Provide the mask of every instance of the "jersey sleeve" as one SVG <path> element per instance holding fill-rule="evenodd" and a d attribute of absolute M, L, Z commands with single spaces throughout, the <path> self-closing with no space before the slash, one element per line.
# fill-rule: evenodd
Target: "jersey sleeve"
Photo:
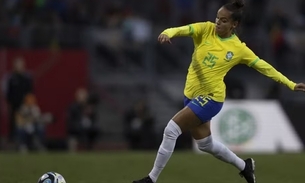
<path fill-rule="evenodd" d="M 255 69 L 262 74 L 280 83 L 285 85 L 292 90 L 294 90 L 296 83 L 290 80 L 285 76 L 281 73 L 276 70 L 275 68 L 265 61 L 261 59 L 253 53 L 253 51 L 249 49 L 249 48 L 245 46 L 244 50 L 242 53 L 244 54 L 241 60 L 241 63 L 245 64 Z"/>
<path fill-rule="evenodd" d="M 251 67 L 257 63 L 260 59 L 254 52 L 245 45 L 242 46 L 244 46 L 241 52 L 242 53 L 242 57 L 240 62 L 243 64 L 245 64 L 250 67 Z"/>
<path fill-rule="evenodd" d="M 200 23 L 195 23 L 179 27 L 175 27 L 166 29 L 160 34 L 165 34 L 171 38 L 179 36 L 184 36 L 197 37 L 203 34 L 206 30 L 207 24 L 209 23 L 205 22 L 198 22 Z"/>

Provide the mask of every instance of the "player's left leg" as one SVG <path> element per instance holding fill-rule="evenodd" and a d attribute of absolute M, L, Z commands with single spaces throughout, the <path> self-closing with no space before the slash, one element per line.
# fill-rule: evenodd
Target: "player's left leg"
<path fill-rule="evenodd" d="M 153 168 L 147 176 L 141 179 L 133 181 L 133 183 L 155 183 L 157 180 L 159 176 L 165 167 L 171 156 L 174 151 L 176 141 L 180 134 L 185 131 L 188 131 L 196 126 L 200 125 L 201 121 L 197 118 L 195 114 L 189 107 L 186 107 L 181 110 L 171 119 L 167 125 L 164 130 L 163 137 L 163 139 L 159 147 L 157 155 L 155 159 Z"/>
<path fill-rule="evenodd" d="M 250 158 L 245 160 L 243 160 L 221 143 L 213 139 L 211 135 L 210 128 L 210 122 L 206 122 L 195 128 L 191 130 L 192 137 L 195 139 L 199 149 L 202 151 L 212 154 L 215 157 L 227 163 L 229 163 L 233 165 L 238 169 L 241 171 L 240 174 L 242 176 L 246 179 L 248 183 L 255 183 L 255 179 L 254 170 L 255 166 L 254 164 L 254 160 Z"/>

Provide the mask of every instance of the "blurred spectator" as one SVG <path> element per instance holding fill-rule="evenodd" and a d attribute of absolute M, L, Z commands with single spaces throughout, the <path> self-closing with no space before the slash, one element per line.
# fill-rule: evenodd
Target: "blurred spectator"
<path fill-rule="evenodd" d="M 138 15 L 132 12 L 129 12 L 129 13 L 126 17 L 123 22 L 123 30 L 125 34 L 125 38 L 127 42 L 128 40 L 128 44 L 132 43 L 139 44 L 139 46 L 143 46 L 143 44 L 149 41 L 151 36 L 152 30 L 152 28 L 150 22 Z"/>
<path fill-rule="evenodd" d="M 303 0 L 299 0 L 297 6 L 299 10 L 299 14 L 300 14 L 297 20 L 300 27 L 304 27 L 305 25 L 305 1 Z"/>
<path fill-rule="evenodd" d="M 145 53 L 145 49 L 147 48 L 147 43 L 150 41 L 152 32 L 152 27 L 149 21 L 148 21 L 134 12 L 129 12 L 129 13 L 125 18 L 123 22 L 123 33 L 126 45 L 124 48 L 124 53 L 130 58 L 132 63 L 134 63 L 139 66 L 142 67 L 144 66 L 143 59 L 144 61 L 143 55 L 144 57 L 143 53 Z"/>
<path fill-rule="evenodd" d="M 88 9 L 88 5 L 84 3 L 81 3 L 81 1 L 79 1 L 72 3 L 74 1 L 70 1 L 69 4 L 68 10 L 66 14 L 67 14 L 67 16 L 66 21 L 71 23 L 74 24 L 81 25 L 85 25 L 89 24 L 90 18 L 89 20 L 90 15 L 89 15 L 90 13 Z"/>
<path fill-rule="evenodd" d="M 189 23 L 194 21 L 194 14 L 195 0 L 174 0 L 173 3 L 173 20 L 171 21 L 174 21 L 177 26 L 177 24 L 180 25 L 189 24 Z"/>
<path fill-rule="evenodd" d="M 86 150 L 91 150 L 100 134 L 101 133 L 98 126 L 96 119 L 96 106 L 97 102 L 88 96 L 88 91 L 84 88 L 80 88 L 76 91 L 75 100 L 71 105 L 68 112 L 67 131 L 68 129 L 68 147 L 70 151 L 76 151 L 79 145 L 84 145 Z"/>
<path fill-rule="evenodd" d="M 280 9 L 276 9 L 274 13 L 272 15 L 267 23 L 267 26 L 270 37 L 271 42 L 274 55 L 274 60 L 275 60 L 279 70 L 282 71 L 288 68 L 291 63 L 290 59 L 287 59 L 287 54 L 289 54 L 291 50 L 285 38 L 285 31 L 290 28 L 289 21 L 286 14 L 281 10 Z"/>
<path fill-rule="evenodd" d="M 45 125 L 50 122 L 51 122 L 49 117 L 49 119 L 43 118 L 39 107 L 37 103 L 35 95 L 31 94 L 27 94 L 24 100 L 24 102 L 20 108 L 16 113 L 16 120 L 17 134 L 18 150 L 22 152 L 26 152 L 29 150 L 38 150 L 40 151 L 45 150 Z"/>
<path fill-rule="evenodd" d="M 156 144 L 155 140 L 156 135 L 155 130 L 155 121 L 153 117 L 151 116 L 150 111 L 147 105 L 146 101 L 142 100 L 138 102 L 137 102 L 135 106 L 130 110 L 125 113 L 124 118 L 124 133 L 125 137 L 127 140 L 130 148 L 134 150 L 145 149 L 151 149 L 155 148 L 155 144 Z"/>
<path fill-rule="evenodd" d="M 17 57 L 14 62 L 13 66 L 13 70 L 7 81 L 6 85 L 6 96 L 8 104 L 10 121 L 9 136 L 10 140 L 14 140 L 15 128 L 15 114 L 19 109 L 24 100 L 24 98 L 28 93 L 32 93 L 33 91 L 33 83 L 32 79 L 28 73 L 26 73 L 25 63 L 22 57 Z"/>

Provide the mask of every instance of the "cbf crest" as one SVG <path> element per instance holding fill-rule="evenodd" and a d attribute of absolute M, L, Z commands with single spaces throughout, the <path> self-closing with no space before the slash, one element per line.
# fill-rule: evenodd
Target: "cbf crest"
<path fill-rule="evenodd" d="M 225 59 L 226 61 L 230 61 L 233 57 L 234 55 L 232 51 L 228 51 L 226 54 Z"/>

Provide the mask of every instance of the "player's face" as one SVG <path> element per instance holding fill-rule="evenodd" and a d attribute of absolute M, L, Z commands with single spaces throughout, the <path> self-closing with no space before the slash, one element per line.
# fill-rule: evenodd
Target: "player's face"
<path fill-rule="evenodd" d="M 231 16 L 232 12 L 222 7 L 218 11 L 216 19 L 216 32 L 218 35 L 219 36 L 223 38 L 230 37 L 232 33 L 232 30 L 237 26 L 237 22 L 232 20 Z"/>

